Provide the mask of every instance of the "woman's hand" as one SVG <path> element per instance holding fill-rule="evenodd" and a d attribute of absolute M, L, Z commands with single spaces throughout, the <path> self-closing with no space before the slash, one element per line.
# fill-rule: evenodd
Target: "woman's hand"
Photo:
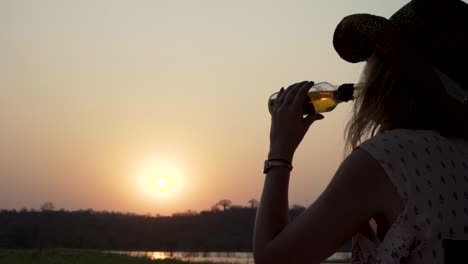
<path fill-rule="evenodd" d="M 308 95 L 307 94 L 309 90 L 314 84 L 313 82 L 304 81 L 290 86 L 285 90 L 282 88 L 279 93 L 273 109 L 270 136 L 270 149 L 268 157 L 270 159 L 283 159 L 292 162 L 293 156 L 296 149 L 302 140 L 312 123 L 317 120 L 324 119 L 323 115 L 314 113 L 303 117 L 303 107 Z"/>

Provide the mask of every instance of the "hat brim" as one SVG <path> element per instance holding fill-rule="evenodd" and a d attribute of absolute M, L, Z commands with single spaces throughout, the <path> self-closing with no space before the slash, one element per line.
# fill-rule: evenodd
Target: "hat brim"
<path fill-rule="evenodd" d="M 367 14 L 355 14 L 343 18 L 336 28 L 334 33 L 333 42 L 334 47 L 340 57 L 349 62 L 354 63 L 365 61 L 371 56 L 376 48 L 388 59 L 399 67 L 424 87 L 434 96 L 441 98 L 447 96 L 444 86 L 439 78 L 432 65 L 414 45 L 412 42 L 405 38 L 396 26 L 389 20 L 383 17 Z"/>
<path fill-rule="evenodd" d="M 417 81 L 424 86 L 431 87 L 439 86 L 436 93 L 443 94 L 445 90 L 432 65 L 414 45 L 412 42 L 406 39 L 392 22 L 386 18 L 369 14 L 355 14 L 343 18 L 336 28 L 334 33 L 333 42 L 334 47 L 340 57 L 349 62 L 354 63 L 365 61 L 369 58 L 376 49 L 388 59 L 410 75 Z"/>
<path fill-rule="evenodd" d="M 401 38 L 398 33 L 396 27 L 386 18 L 369 14 L 355 14 L 343 18 L 336 28 L 333 37 L 333 45 L 340 57 L 349 62 L 354 63 L 364 61 L 371 56 L 376 48 L 395 62 L 400 61 L 403 53 L 407 53 L 401 42 Z"/>
<path fill-rule="evenodd" d="M 376 49 L 387 58 L 398 66 L 426 89 L 430 97 L 436 98 L 461 119 L 466 119 L 468 116 L 468 107 L 465 107 L 447 94 L 444 86 L 437 74 L 431 62 L 415 47 L 413 43 L 405 38 L 392 21 L 385 18 L 369 14 L 355 14 L 343 18 L 336 28 L 333 37 L 333 44 L 335 49 L 341 58 L 351 63 L 355 63 L 365 61 L 371 56 Z"/>

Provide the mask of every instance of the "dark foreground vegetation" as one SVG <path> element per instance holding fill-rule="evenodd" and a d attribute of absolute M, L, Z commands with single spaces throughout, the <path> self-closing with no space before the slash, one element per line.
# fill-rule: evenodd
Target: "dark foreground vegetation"
<path fill-rule="evenodd" d="M 63 248 L 113 250 L 162 251 L 237 251 L 250 252 L 252 248 L 252 238 L 256 208 L 248 207 L 233 206 L 218 210 L 204 211 L 197 213 L 191 211 L 174 215 L 169 217 L 141 215 L 113 212 L 100 212 L 89 210 L 70 211 L 49 209 L 40 211 L 28 210 L 0 210 L 0 248 L 7 249 L 30 249 Z M 289 210 L 292 220 L 303 211 L 304 207 L 296 206 Z M 349 251 L 349 243 L 340 251 Z"/>

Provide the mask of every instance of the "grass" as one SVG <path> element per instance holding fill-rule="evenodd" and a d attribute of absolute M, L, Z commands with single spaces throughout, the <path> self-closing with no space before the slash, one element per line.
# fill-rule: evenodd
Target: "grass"
<path fill-rule="evenodd" d="M 47 249 L 45 250 L 0 250 L 0 264 L 151 264 L 177 264 L 196 263 L 194 262 L 186 262 L 174 259 L 154 260 L 144 257 L 134 257 L 109 253 L 104 253 L 99 251 L 87 250 L 61 249 Z M 197 262 L 197 264 L 214 264 L 211 262 Z"/>

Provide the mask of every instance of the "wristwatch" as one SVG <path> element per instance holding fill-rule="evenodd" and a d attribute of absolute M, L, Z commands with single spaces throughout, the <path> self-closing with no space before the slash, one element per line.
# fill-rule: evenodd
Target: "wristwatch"
<path fill-rule="evenodd" d="M 293 167 L 290 162 L 280 159 L 268 159 L 270 160 L 265 160 L 264 164 L 264 168 L 263 173 L 266 174 L 269 170 L 270 168 L 275 167 L 283 167 L 288 169 L 292 171 Z"/>

